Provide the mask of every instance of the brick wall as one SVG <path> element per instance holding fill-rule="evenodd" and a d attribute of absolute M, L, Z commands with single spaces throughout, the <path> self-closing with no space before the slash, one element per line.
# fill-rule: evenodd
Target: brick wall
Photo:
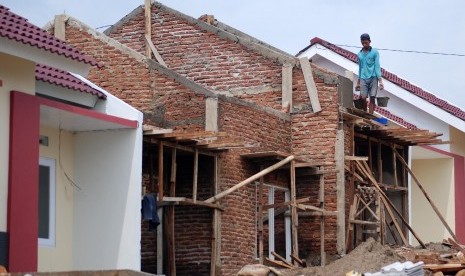
<path fill-rule="evenodd" d="M 255 185 L 249 185 L 224 198 L 221 202 L 226 208 L 222 215 L 222 226 L 221 230 L 222 240 L 222 248 L 221 253 L 222 265 L 221 270 L 223 275 L 235 275 L 243 265 L 255 262 L 257 229 L 256 223 L 257 211 L 257 190 Z M 252 143 L 257 143 L 258 147 L 252 149 L 255 151 L 261 151 L 278 150 L 286 152 L 290 152 L 290 122 L 275 117 L 263 112 L 259 112 L 247 107 L 220 102 L 220 130 L 242 138 Z M 259 171 L 259 166 L 241 158 L 240 154 L 251 151 L 247 149 L 235 149 L 221 155 L 221 191 L 229 188 Z M 288 172 L 278 171 L 264 179 L 267 183 L 275 185 L 284 185 L 283 180 Z"/>
<path fill-rule="evenodd" d="M 257 52 L 251 50 L 240 44 L 227 39 L 220 38 L 217 34 L 205 31 L 176 15 L 160 9 L 152 4 L 152 40 L 156 48 L 166 63 L 168 67 L 196 82 L 216 91 L 226 91 L 240 87 L 260 87 L 267 86 L 277 88 L 281 88 L 281 65 L 277 62 L 265 57 Z M 144 12 L 142 11 L 107 35 L 142 53 L 145 53 L 144 26 Z M 261 103 L 280 108 L 280 93 L 266 93 L 267 97 L 273 96 L 275 98 L 265 101 Z"/>
<path fill-rule="evenodd" d="M 205 96 L 196 94 L 184 86 L 163 74 L 151 69 L 147 65 L 124 53 L 119 49 L 97 39 L 74 24 L 66 26 L 66 38 L 67 42 L 95 59 L 103 65 L 101 68 L 93 67 L 90 72 L 88 79 L 144 113 L 144 122 L 161 127 L 179 130 L 199 130 L 204 129 L 205 113 Z"/>
<path fill-rule="evenodd" d="M 335 153 L 336 133 L 338 126 L 338 102 L 337 85 L 338 81 L 337 76 L 312 65 L 314 78 L 322 111 L 317 113 L 312 113 L 308 94 L 303 87 L 305 83 L 301 71 L 295 68 L 293 73 L 294 77 L 293 90 L 294 113 L 292 115 L 292 151 L 296 156 L 322 164 L 325 170 L 335 170 Z M 319 220 L 315 217 L 299 218 L 299 254 L 304 258 L 319 252 L 320 240 Z M 297 174 L 296 184 L 297 188 L 297 194 L 298 198 L 311 197 L 310 205 L 318 206 L 319 181 L 317 177 L 301 177 Z M 336 174 L 324 174 L 325 187 L 325 209 L 332 211 L 337 211 L 336 178 Z M 325 248 L 328 253 L 336 253 L 336 217 L 330 216 L 325 218 Z"/>

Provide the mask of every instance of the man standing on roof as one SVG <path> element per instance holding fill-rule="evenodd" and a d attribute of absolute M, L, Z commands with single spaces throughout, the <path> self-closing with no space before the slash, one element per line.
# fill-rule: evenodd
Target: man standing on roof
<path fill-rule="evenodd" d="M 375 100 L 378 90 L 378 84 L 380 90 L 384 89 L 384 85 L 382 80 L 381 69 L 379 59 L 379 55 L 378 51 L 370 46 L 371 42 L 369 34 L 365 33 L 361 35 L 361 43 L 363 47 L 358 54 L 359 76 L 356 87 L 356 91 L 360 91 L 360 95 L 363 100 L 363 110 L 367 112 L 367 106 L 366 99 L 369 95 L 370 101 L 369 107 L 369 111 L 371 114 L 374 112 L 375 104 Z"/>

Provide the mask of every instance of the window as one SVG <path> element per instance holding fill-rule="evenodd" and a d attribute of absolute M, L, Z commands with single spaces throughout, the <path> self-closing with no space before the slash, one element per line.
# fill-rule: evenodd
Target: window
<path fill-rule="evenodd" d="M 44 246 L 55 246 L 55 159 L 40 157 L 39 164 L 39 204 L 38 208 L 39 216 L 39 225 L 38 229 L 39 245 Z"/>

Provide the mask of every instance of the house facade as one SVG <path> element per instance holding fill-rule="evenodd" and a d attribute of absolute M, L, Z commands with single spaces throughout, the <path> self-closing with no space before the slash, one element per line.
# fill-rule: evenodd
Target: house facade
<path fill-rule="evenodd" d="M 409 163 L 415 173 L 461 241 L 465 240 L 465 228 L 462 198 L 465 192 L 465 173 L 464 169 L 465 143 L 465 111 L 442 99 L 414 84 L 382 68 L 383 79 L 385 84 L 385 89 L 381 91 L 378 96 L 390 97 L 388 107 L 377 110 L 380 115 L 386 116 L 386 110 L 390 113 L 387 117 L 391 120 L 409 128 L 427 129 L 442 134 L 441 138 L 448 143 L 431 146 L 412 146 Z M 295 56 L 309 58 L 313 63 L 339 75 L 345 76 L 349 71 L 354 75 L 358 74 L 357 55 L 320 38 L 314 37 L 309 45 Z M 410 211 L 409 219 L 412 225 L 426 241 L 438 241 L 451 236 L 445 229 L 437 227 L 429 227 L 441 223 L 437 217 L 432 218 L 426 210 L 432 210 L 416 185 L 411 180 L 409 205 Z M 412 242 L 416 243 L 414 239 L 410 237 Z"/>
<path fill-rule="evenodd" d="M 0 62 L 1 132 L 0 153 L 2 173 L 0 180 L 0 263 L 11 272 L 94 270 L 122 268 L 139 270 L 140 266 L 140 229 L 140 217 L 133 214 L 140 212 L 142 141 L 142 114 L 138 111 L 84 78 L 92 66 L 99 66 L 96 61 L 32 24 L 6 7 L 0 5 L 0 12 L 3 21 L 0 27 Z"/>

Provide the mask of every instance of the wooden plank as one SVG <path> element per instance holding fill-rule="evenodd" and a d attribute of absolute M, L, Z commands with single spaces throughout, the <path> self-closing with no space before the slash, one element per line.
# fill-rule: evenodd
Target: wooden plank
<path fill-rule="evenodd" d="M 216 266 L 218 254 L 219 253 L 217 244 L 218 238 L 218 221 L 219 211 L 216 209 L 213 210 L 212 226 L 212 230 L 211 251 L 210 276 L 216 276 Z M 214 157 L 213 172 L 213 194 L 216 194 L 218 191 L 218 157 L 216 156 Z"/>
<path fill-rule="evenodd" d="M 259 234 L 259 263 L 263 265 L 264 259 L 263 253 L 264 247 L 264 241 L 263 228 L 264 224 L 263 215 L 263 198 L 264 180 L 263 175 L 261 178 L 260 176 L 259 193 L 259 221 L 258 220 L 259 226 L 258 225 Z M 263 170 L 263 166 L 261 166 L 260 169 Z"/>
<path fill-rule="evenodd" d="M 425 264 L 423 268 L 426 269 L 430 270 L 433 272 L 455 272 L 465 269 L 465 265 L 461 264 Z"/>
<path fill-rule="evenodd" d="M 290 257 L 293 262 L 296 263 L 302 267 L 306 267 L 306 263 L 302 260 L 296 256 L 292 254 L 291 253 Z"/>
<path fill-rule="evenodd" d="M 157 62 L 162 65 L 166 67 L 167 67 L 167 64 L 166 64 L 161 56 L 155 47 L 152 41 L 150 36 L 146 35 L 145 36 L 146 43 L 149 47 L 148 48 L 150 49 L 154 56 Z M 151 55 L 147 57 L 150 57 L 151 59 Z M 148 55 L 148 52 L 147 53 Z"/>
<path fill-rule="evenodd" d="M 350 223 L 356 224 L 367 225 L 373 225 L 378 226 L 381 224 L 378 222 L 369 221 L 355 220 L 350 220 Z"/>
<path fill-rule="evenodd" d="M 144 137 L 144 142 L 152 144 L 159 144 L 159 142 L 163 142 L 163 145 L 166 147 L 174 148 L 175 146 L 178 150 L 182 150 L 188 152 L 194 152 L 194 147 L 184 145 L 180 145 L 180 144 L 167 141 L 161 141 L 160 139 L 153 137 L 149 136 L 147 137 L 148 136 Z M 198 152 L 203 155 L 213 157 L 217 155 L 218 153 L 213 152 L 199 149 Z"/>
<path fill-rule="evenodd" d="M 393 165 L 394 179 L 394 184 L 396 187 L 399 186 L 398 179 L 397 166 L 397 162 L 395 154 L 395 150 L 392 146 L 391 148 L 392 152 Z"/>
<path fill-rule="evenodd" d="M 347 161 L 353 161 L 358 160 L 367 161 L 369 160 L 367 156 L 346 156 L 343 158 Z"/>
<path fill-rule="evenodd" d="M 297 199 L 293 202 L 292 200 L 288 202 L 278 203 L 273 204 L 269 205 L 265 205 L 264 204 L 263 209 L 278 208 L 287 206 L 298 203 L 304 203 L 310 201 L 310 197 L 306 197 L 306 198 Z"/>
<path fill-rule="evenodd" d="M 166 210 L 167 210 L 169 218 L 168 221 L 168 229 L 167 234 L 169 237 L 167 241 L 167 251 L 169 267 L 169 275 L 176 275 L 176 269 L 175 246 L 175 210 L 174 206 L 168 206 Z M 176 148 L 172 148 L 172 156 L 170 184 L 170 194 L 169 192 L 170 197 L 175 197 L 176 183 Z"/>
<path fill-rule="evenodd" d="M 157 135 L 171 133 L 174 131 L 171 129 L 146 129 L 148 130 L 144 130 L 143 133 L 144 136 Z"/>
<path fill-rule="evenodd" d="M 446 228 L 449 233 L 455 241 L 459 241 L 458 240 L 455 234 L 452 230 L 449 225 L 444 218 L 426 191 L 423 186 L 418 179 L 411 169 L 409 167 L 405 160 L 402 157 L 396 150 L 395 153 L 397 157 L 410 174 L 414 181 L 420 189 L 424 195 L 443 224 Z"/>
<path fill-rule="evenodd" d="M 272 265 L 285 268 L 290 269 L 295 268 L 294 266 L 290 265 L 289 265 L 286 263 L 280 261 L 276 261 L 271 259 L 267 257 L 266 256 L 265 260 Z"/>
<path fill-rule="evenodd" d="M 382 157 L 382 147 L 381 143 L 378 143 L 378 152 L 377 159 L 378 177 L 378 183 L 382 183 L 383 181 L 383 174 Z"/>
<path fill-rule="evenodd" d="M 146 0 L 144 1 L 145 5 L 145 36 L 151 37 L 151 0 Z M 151 49 L 147 41 L 146 42 L 146 56 L 149 58 L 151 58 Z"/>
<path fill-rule="evenodd" d="M 370 170 L 373 170 L 373 163 L 372 148 L 372 143 L 370 138 L 368 138 L 368 142 L 369 158 L 369 164 Z"/>
<path fill-rule="evenodd" d="M 381 199 L 385 206 L 386 210 L 394 223 L 395 226 L 403 242 L 403 245 L 409 245 L 408 241 L 404 235 L 402 229 L 398 223 L 390 207 L 394 207 L 394 205 L 392 204 L 384 193 L 374 179 L 370 174 L 369 170 L 367 170 L 367 168 L 369 169 L 368 165 L 365 163 L 356 163 L 358 164 L 360 169 L 368 176 L 374 185 L 385 197 L 381 197 Z M 388 205 L 387 201 L 389 201 L 391 205 Z M 362 165 L 366 165 L 365 167 Z"/>
<path fill-rule="evenodd" d="M 163 144 L 161 141 L 158 145 L 158 201 L 163 201 L 163 158 Z"/>
<path fill-rule="evenodd" d="M 164 241 L 165 241 L 163 232 L 164 218 L 163 213 L 164 215 L 164 207 L 157 209 L 157 213 L 160 220 L 160 224 L 157 228 L 157 244 L 156 248 L 157 252 L 157 272 L 158 276 L 163 274 L 163 267 L 164 259 L 163 261 L 164 253 L 163 255 Z"/>
<path fill-rule="evenodd" d="M 177 138 L 196 139 L 204 139 L 209 138 L 224 137 L 228 136 L 226 132 L 205 131 L 186 131 L 184 132 L 177 132 L 165 133 L 157 135 L 157 138 Z"/>
<path fill-rule="evenodd" d="M 325 266 L 326 262 L 325 241 L 325 217 L 321 215 L 320 220 L 320 258 L 321 262 L 320 264 L 321 266 Z M 325 198 L 324 175 L 321 175 L 319 181 L 319 196 L 320 208 L 324 210 L 325 208 Z"/>
<path fill-rule="evenodd" d="M 245 180 L 226 190 L 206 200 L 205 201 L 205 202 L 210 203 L 212 203 L 234 192 L 244 186 L 251 183 L 256 180 L 265 175 L 271 172 L 288 163 L 294 159 L 294 158 L 293 154 L 285 159 L 265 169 L 250 177 Z"/>
<path fill-rule="evenodd" d="M 195 203 L 197 200 L 197 189 L 198 171 L 198 149 L 195 149 L 194 152 L 194 163 L 193 168 L 194 166 L 193 177 L 193 202 Z"/>
<path fill-rule="evenodd" d="M 280 255 L 278 254 L 274 251 L 272 251 L 271 254 L 280 261 L 286 264 L 286 265 L 293 266 L 293 265 L 287 262 L 287 260 Z"/>
<path fill-rule="evenodd" d="M 298 214 L 299 217 L 312 217 L 329 216 L 337 216 L 338 212 L 336 211 L 326 211 L 322 212 L 314 211 L 299 211 Z"/>
<path fill-rule="evenodd" d="M 290 166 L 290 192 L 292 205 L 291 206 L 291 236 L 292 250 L 291 254 L 297 256 L 299 255 L 298 244 L 298 233 L 297 229 L 298 225 L 298 216 L 296 208 L 296 203 L 297 205 L 296 199 L 295 166 L 295 161 L 291 161 Z"/>
<path fill-rule="evenodd" d="M 321 110 L 320 102 L 319 101 L 317 88 L 314 80 L 312 71 L 311 66 L 309 62 L 308 57 L 301 57 L 299 59 L 303 74 L 310 100 L 313 112 L 314 113 L 320 112 Z"/>
<path fill-rule="evenodd" d="M 379 186 L 373 176 L 368 173 L 367 177 L 368 176 L 372 183 L 378 190 L 382 196 L 381 198 L 386 210 L 388 210 L 388 203 L 396 213 L 401 219 L 405 226 L 409 229 L 412 234 L 417 240 L 423 248 L 427 248 L 423 242 L 419 237 L 417 234 L 406 220 L 389 199 L 382 189 Z M 357 163 L 357 164 L 359 168 L 364 166 L 362 165 L 365 165 L 365 169 L 369 169 L 368 165 L 366 164 L 367 163 L 363 164 L 359 161 L 355 161 L 360 163 L 361 164 Z"/>

